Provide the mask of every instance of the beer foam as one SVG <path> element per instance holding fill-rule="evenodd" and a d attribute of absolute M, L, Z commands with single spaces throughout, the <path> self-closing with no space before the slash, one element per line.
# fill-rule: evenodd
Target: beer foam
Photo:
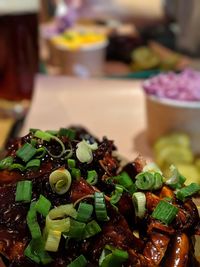
<path fill-rule="evenodd" d="M 35 12 L 39 10 L 39 0 L 0 0 L 0 14 L 7 14 L 26 13 L 26 12 L 30 13 Z"/>

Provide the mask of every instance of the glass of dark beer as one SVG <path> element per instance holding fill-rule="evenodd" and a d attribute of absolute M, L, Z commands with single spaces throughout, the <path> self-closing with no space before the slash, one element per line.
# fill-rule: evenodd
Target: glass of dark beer
<path fill-rule="evenodd" d="M 38 69 L 38 20 L 39 0 L 1 0 L 0 3 L 0 114 L 9 112 L 13 112 L 14 115 L 20 115 L 20 113 L 24 113 L 24 108 L 27 108 L 27 103 L 30 103 L 33 92 L 35 75 Z"/>

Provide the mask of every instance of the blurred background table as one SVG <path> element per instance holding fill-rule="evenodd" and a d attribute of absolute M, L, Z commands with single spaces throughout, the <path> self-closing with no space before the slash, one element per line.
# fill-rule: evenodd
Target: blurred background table
<path fill-rule="evenodd" d="M 75 78 L 48 76 L 39 75 L 37 78 L 36 86 L 31 108 L 24 125 L 21 134 L 26 134 L 30 128 L 53 129 L 72 125 L 81 125 L 89 129 L 95 135 L 100 138 L 106 136 L 114 141 L 119 150 L 120 154 L 131 159 L 135 157 L 140 153 L 149 159 L 151 156 L 151 150 L 147 143 L 145 133 L 145 115 L 144 96 L 141 87 L 141 81 L 101 79 L 96 79 L 82 80 Z"/>

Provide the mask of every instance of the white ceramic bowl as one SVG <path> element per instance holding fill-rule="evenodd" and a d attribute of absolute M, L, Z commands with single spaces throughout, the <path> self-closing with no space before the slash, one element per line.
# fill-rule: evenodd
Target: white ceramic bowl
<path fill-rule="evenodd" d="M 150 144 L 152 144 L 160 137 L 171 132 L 184 132 L 188 134 L 191 138 L 192 146 L 194 153 L 200 153 L 200 102 L 185 101 L 181 101 L 168 99 L 160 99 L 157 97 L 149 95 L 146 95 L 146 108 L 147 130 L 147 134 Z"/>

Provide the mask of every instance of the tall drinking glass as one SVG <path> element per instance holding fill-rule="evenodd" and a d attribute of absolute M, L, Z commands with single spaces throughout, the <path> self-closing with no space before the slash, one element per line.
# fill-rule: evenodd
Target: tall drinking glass
<path fill-rule="evenodd" d="M 34 78 L 38 68 L 38 22 L 39 0 L 0 0 L 0 114 L 11 114 L 17 117 L 24 115 L 30 103 L 34 86 Z"/>

